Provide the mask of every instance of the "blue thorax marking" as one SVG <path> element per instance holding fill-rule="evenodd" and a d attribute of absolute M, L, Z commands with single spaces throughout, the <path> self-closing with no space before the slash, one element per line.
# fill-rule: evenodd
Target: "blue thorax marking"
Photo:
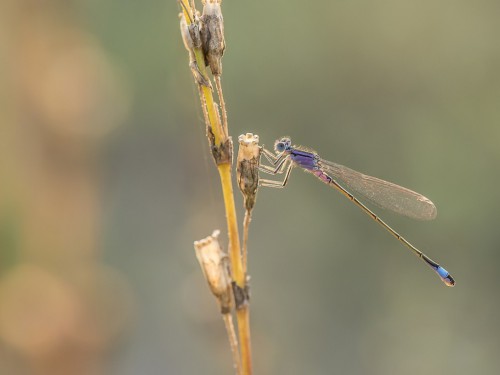
<path fill-rule="evenodd" d="M 289 153 L 292 160 L 294 162 L 299 166 L 305 169 L 311 170 L 317 168 L 317 157 L 315 153 L 299 150 L 294 148 L 290 148 Z"/>

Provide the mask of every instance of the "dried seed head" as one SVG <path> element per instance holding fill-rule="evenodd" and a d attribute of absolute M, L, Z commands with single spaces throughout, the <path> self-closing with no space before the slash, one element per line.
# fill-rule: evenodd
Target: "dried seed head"
<path fill-rule="evenodd" d="M 250 133 L 238 136 L 239 146 L 237 161 L 237 178 L 239 188 L 243 195 L 245 207 L 248 211 L 252 210 L 255 203 L 259 179 L 258 167 L 259 168 L 261 148 L 259 146 L 259 136 Z"/>
<path fill-rule="evenodd" d="M 213 75 L 220 75 L 222 72 L 222 65 L 221 60 L 225 49 L 224 28 L 223 18 L 221 10 L 220 2 L 204 2 L 203 13 L 200 20 L 201 22 L 201 27 L 200 31 L 202 42 L 202 46 L 205 57 L 206 63 L 210 68 Z"/>
<path fill-rule="evenodd" d="M 183 40 L 184 45 L 187 50 L 189 54 L 189 65 L 195 80 L 200 85 L 212 88 L 210 81 L 200 72 L 193 49 L 201 47 L 201 38 L 198 23 L 192 23 L 188 25 L 184 12 L 179 14 L 181 35 Z"/>
<path fill-rule="evenodd" d="M 221 249 L 218 239 L 220 231 L 216 229 L 213 234 L 199 241 L 195 241 L 194 244 L 196 255 L 202 269 L 204 275 L 213 294 L 217 298 L 221 308 L 221 312 L 225 314 L 230 312 L 232 304 L 232 292 L 231 279 L 229 274 L 227 261 L 228 257 Z"/>
<path fill-rule="evenodd" d="M 240 146 L 238 158 L 243 157 L 241 158 L 250 159 L 255 158 L 260 156 L 259 137 L 257 134 L 249 133 L 239 135 L 238 139 Z"/>

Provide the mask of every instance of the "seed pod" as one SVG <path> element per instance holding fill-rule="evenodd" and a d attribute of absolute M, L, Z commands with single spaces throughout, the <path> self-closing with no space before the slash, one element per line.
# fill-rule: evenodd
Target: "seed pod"
<path fill-rule="evenodd" d="M 261 148 L 259 146 L 259 136 L 248 132 L 247 134 L 238 136 L 239 146 L 237 161 L 237 178 L 239 188 L 243 195 L 245 207 L 247 211 L 251 211 L 255 203 L 259 179 L 258 167 L 259 168 Z"/>
<path fill-rule="evenodd" d="M 201 38 L 199 30 L 199 26 L 196 22 L 189 25 L 187 23 L 184 13 L 179 13 L 180 23 L 180 28 L 183 41 L 184 45 L 187 50 L 189 54 L 189 65 L 195 80 L 198 84 L 211 88 L 212 88 L 210 81 L 206 78 L 203 75 L 200 71 L 197 63 L 193 49 L 201 47 Z"/>
<path fill-rule="evenodd" d="M 221 249 L 218 239 L 220 231 L 216 230 L 212 235 L 199 241 L 195 241 L 194 244 L 196 255 L 201 267 L 206 280 L 212 292 L 217 299 L 221 309 L 221 313 L 225 314 L 231 311 L 232 303 L 232 286 L 227 263 L 228 257 Z"/>
<path fill-rule="evenodd" d="M 213 75 L 220 75 L 222 72 L 222 65 L 221 61 L 225 48 L 224 29 L 223 18 L 221 10 L 220 2 L 212 2 L 204 2 L 203 13 L 200 20 L 201 22 L 201 27 L 200 31 L 202 42 L 202 46 L 205 58 L 205 62 L 210 68 Z"/>

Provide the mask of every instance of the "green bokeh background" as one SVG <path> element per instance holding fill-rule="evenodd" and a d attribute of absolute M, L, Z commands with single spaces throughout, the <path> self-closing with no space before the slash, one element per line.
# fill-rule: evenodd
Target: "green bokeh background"
<path fill-rule="evenodd" d="M 422 1 L 399 0 L 365 1 L 223 1 L 227 49 L 223 61 L 223 85 L 232 139 L 245 132 L 258 133 L 261 143 L 270 147 L 276 138 L 288 134 L 295 143 L 312 147 L 326 158 L 371 175 L 398 183 L 428 196 L 438 207 L 438 218 L 432 222 L 417 222 L 378 210 L 383 219 L 432 258 L 442 263 L 456 277 L 456 288 L 446 288 L 428 268 L 341 195 L 296 169 L 285 190 L 260 189 L 250 232 L 251 318 L 255 374 L 395 374 L 418 375 L 437 372 L 460 375 L 500 373 L 499 265 L 500 261 L 499 200 L 500 126 L 500 2 L 488 0 Z M 232 374 L 230 351 L 215 302 L 211 299 L 194 255 L 193 242 L 221 228 L 224 247 L 226 230 L 218 175 L 209 154 L 199 102 L 179 33 L 176 1 L 89 1 L 73 2 L 79 18 L 125 75 L 133 97 L 128 119 L 107 138 L 100 158 L 103 214 L 100 243 L 105 263 L 120 271 L 134 291 L 137 307 L 135 326 L 108 359 L 108 374 Z M 240 221 L 243 217 L 241 196 L 236 192 Z"/>

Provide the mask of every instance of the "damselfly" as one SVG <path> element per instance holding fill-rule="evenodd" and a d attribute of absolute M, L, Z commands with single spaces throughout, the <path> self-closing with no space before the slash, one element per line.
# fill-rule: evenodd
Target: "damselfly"
<path fill-rule="evenodd" d="M 287 184 L 292 168 L 297 166 L 314 175 L 323 182 L 336 189 L 353 202 L 374 220 L 408 248 L 434 270 L 443 282 L 448 286 L 454 286 L 455 282 L 452 276 L 441 266 L 419 250 L 394 230 L 352 194 L 349 190 L 362 196 L 368 201 L 382 208 L 390 210 L 398 214 L 421 220 L 430 220 L 435 218 L 437 213 L 435 205 L 427 198 L 420 194 L 408 189 L 386 181 L 360 173 L 346 167 L 323 159 L 315 152 L 299 146 L 292 145 L 289 137 L 283 137 L 274 143 L 275 154 L 263 147 L 262 153 L 273 166 L 260 165 L 260 170 L 274 175 L 284 173 L 284 181 L 278 181 L 261 179 L 259 184 L 263 186 L 282 188 Z"/>

